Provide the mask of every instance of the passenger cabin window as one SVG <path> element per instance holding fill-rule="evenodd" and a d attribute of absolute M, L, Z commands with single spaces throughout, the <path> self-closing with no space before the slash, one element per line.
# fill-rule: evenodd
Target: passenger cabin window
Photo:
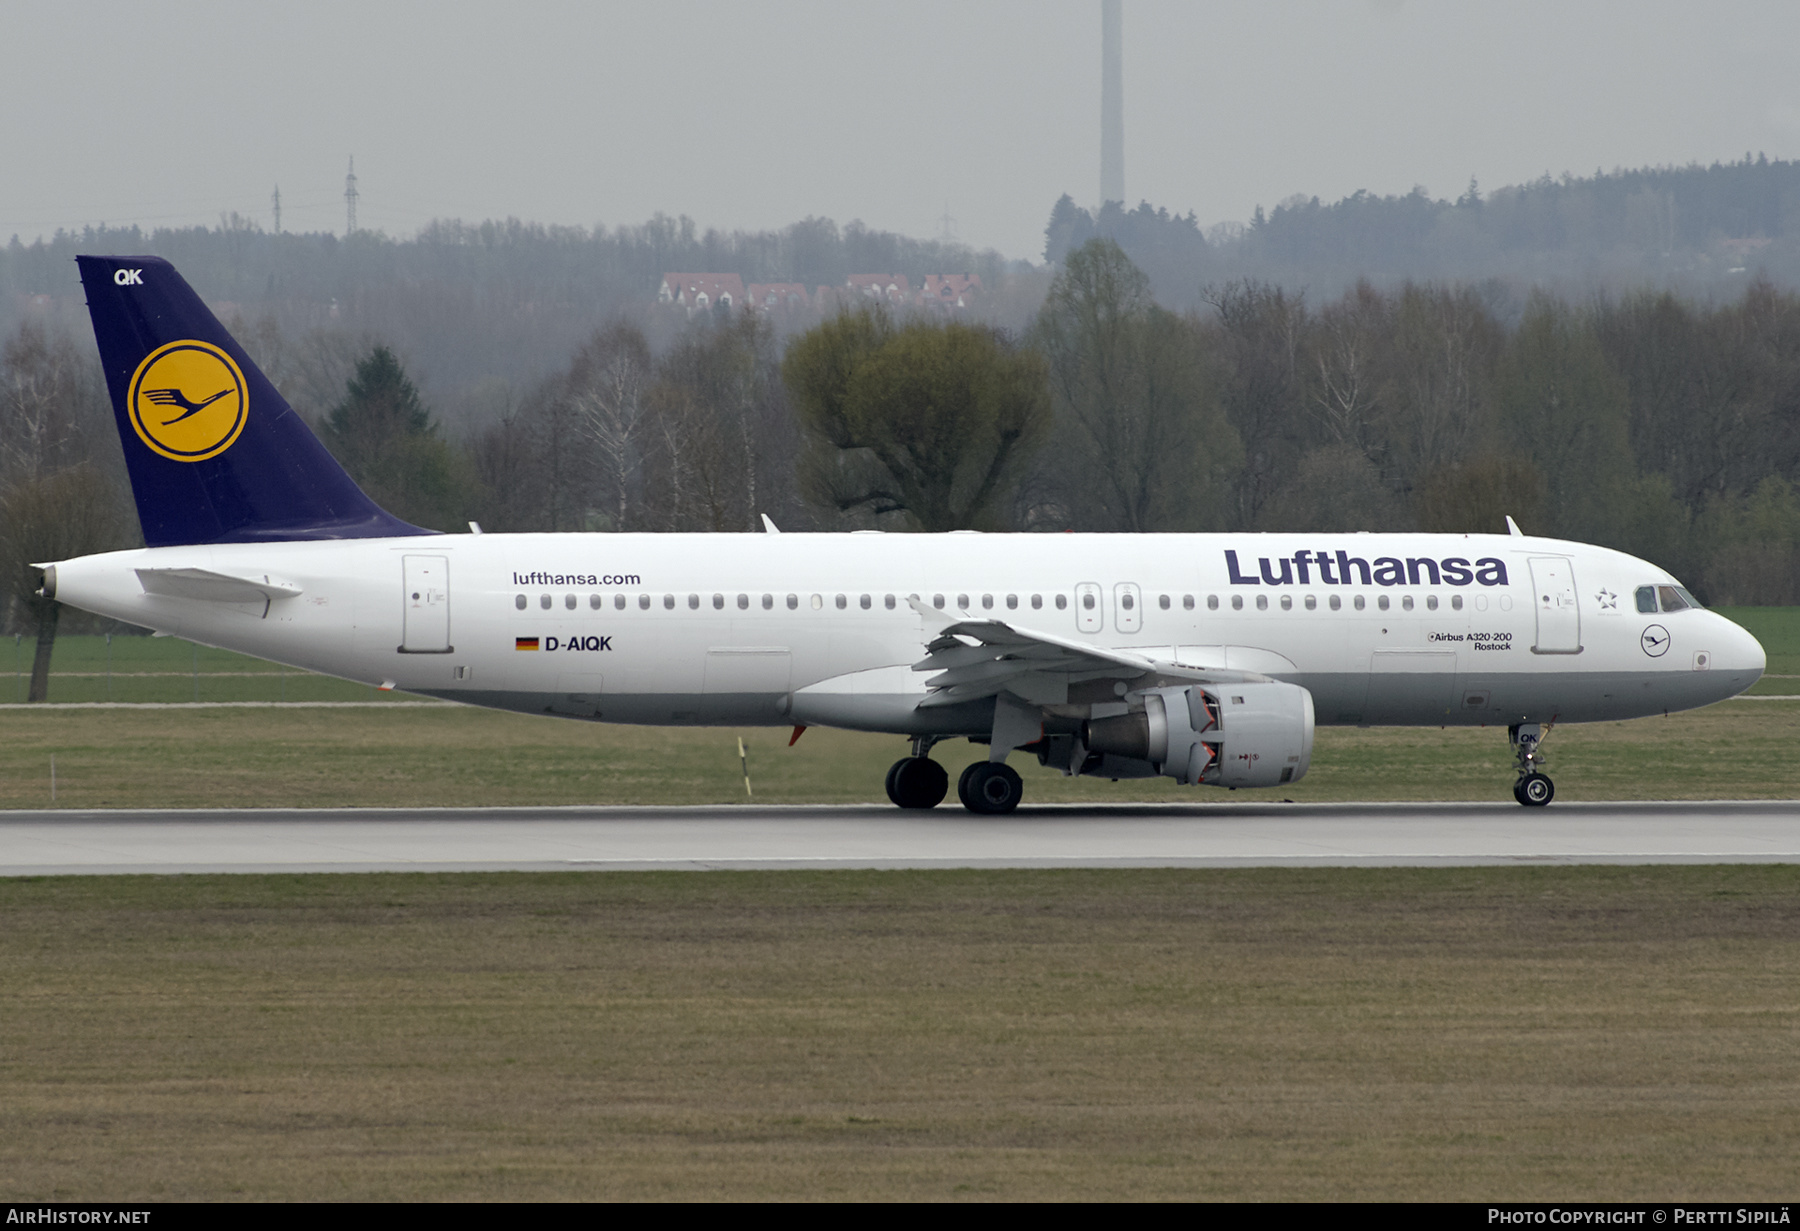
<path fill-rule="evenodd" d="M 518 594 L 515 600 L 515 607 L 519 610 L 525 610 L 528 605 L 528 601 L 527 596 L 523 594 Z"/>
<path fill-rule="evenodd" d="M 958 608 L 966 611 L 970 605 L 969 595 L 960 593 L 957 597 L 957 604 Z"/>
<path fill-rule="evenodd" d="M 1243 610 L 1243 596 L 1240 594 L 1233 594 L 1231 600 L 1232 610 Z"/>
<path fill-rule="evenodd" d="M 626 595 L 622 593 L 617 593 L 614 602 L 615 609 L 621 611 L 625 609 L 627 605 L 627 599 Z"/>
<path fill-rule="evenodd" d="M 1159 596 L 1159 608 L 1166 611 L 1171 609 L 1171 599 L 1169 595 L 1164 594 Z"/>
<path fill-rule="evenodd" d="M 1258 610 L 1268 610 L 1268 595 L 1259 593 L 1256 597 L 1256 606 Z"/>
<path fill-rule="evenodd" d="M 835 607 L 839 610 L 847 610 L 847 596 L 843 594 L 837 594 L 834 601 Z"/>
<path fill-rule="evenodd" d="M 672 594 L 665 594 L 663 604 L 666 610 L 673 610 L 676 605 L 676 596 Z"/>
<path fill-rule="evenodd" d="M 552 606 L 552 596 L 548 593 L 540 595 L 540 607 L 544 610 L 549 610 Z"/>
<path fill-rule="evenodd" d="M 692 610 L 698 610 L 700 606 L 700 596 L 697 594 L 690 594 L 688 597 L 688 607 Z"/>
<path fill-rule="evenodd" d="M 748 610 L 750 605 L 750 596 L 741 592 L 737 597 L 737 607 L 741 610 Z"/>
<path fill-rule="evenodd" d="M 725 598 L 723 594 L 715 593 L 712 597 L 712 605 L 715 610 L 723 610 L 725 603 Z"/>
<path fill-rule="evenodd" d="M 1096 596 L 1090 593 L 1082 595 L 1082 604 L 1084 609 L 1091 610 L 1095 608 L 1096 604 Z"/>
<path fill-rule="evenodd" d="M 1195 602 L 1194 595 L 1183 595 L 1183 608 L 1190 611 L 1195 609 Z"/>
<path fill-rule="evenodd" d="M 1439 602 L 1437 595 L 1429 595 L 1426 599 L 1426 606 L 1428 610 L 1434 611 L 1438 610 Z"/>
<path fill-rule="evenodd" d="M 1353 597 L 1353 602 L 1354 608 L 1359 611 L 1364 610 L 1366 605 L 1364 596 L 1359 594 Z"/>
<path fill-rule="evenodd" d="M 1042 596 L 1034 593 L 1031 597 L 1031 606 L 1033 610 L 1038 610 L 1042 608 Z"/>
<path fill-rule="evenodd" d="M 1209 595 L 1207 599 L 1207 609 L 1215 611 L 1219 609 L 1219 600 L 1217 595 Z"/>
<path fill-rule="evenodd" d="M 1063 594 L 1059 594 L 1055 596 L 1055 606 L 1057 610 L 1064 610 L 1067 606 L 1067 596 Z"/>
<path fill-rule="evenodd" d="M 603 604 L 603 598 L 599 593 L 590 594 L 589 602 L 590 609 L 595 610 L 599 610 Z"/>
<path fill-rule="evenodd" d="M 774 605 L 774 595 L 765 593 L 762 597 L 761 601 L 761 605 L 764 610 L 772 610 Z"/>
<path fill-rule="evenodd" d="M 990 594 L 983 594 L 981 601 L 983 609 L 991 610 L 993 607 L 993 596 Z"/>
<path fill-rule="evenodd" d="M 867 594 L 860 595 L 859 604 L 862 610 L 869 610 L 872 606 L 872 597 Z"/>
<path fill-rule="evenodd" d="M 578 601 L 576 594 L 570 593 L 565 596 L 565 608 L 572 611 L 576 609 Z"/>
<path fill-rule="evenodd" d="M 647 593 L 639 595 L 639 606 L 641 610 L 649 610 L 652 602 L 652 597 Z"/>
<path fill-rule="evenodd" d="M 1292 595 L 1283 594 L 1280 599 L 1280 605 L 1283 611 L 1292 610 Z"/>
<path fill-rule="evenodd" d="M 813 610 L 822 610 L 824 605 L 824 600 L 822 595 L 816 593 L 810 597 L 810 604 Z"/>
<path fill-rule="evenodd" d="M 1451 598 L 1451 606 L 1453 610 L 1462 610 L 1463 606 L 1463 597 L 1460 595 L 1453 595 Z"/>
<path fill-rule="evenodd" d="M 1329 597 L 1329 606 L 1332 611 L 1336 611 L 1341 610 L 1342 604 L 1341 596 L 1334 594 Z"/>
<path fill-rule="evenodd" d="M 1309 594 L 1305 596 L 1304 604 L 1307 611 L 1312 611 L 1317 609 L 1317 596 Z"/>
<path fill-rule="evenodd" d="M 1018 606 L 1018 596 L 1015 594 L 1010 594 L 1006 596 L 1006 607 L 1010 610 L 1016 610 Z"/>
<path fill-rule="evenodd" d="M 1377 604 L 1378 608 L 1383 611 L 1389 610 L 1390 604 L 1389 597 L 1384 594 L 1377 597 Z"/>
<path fill-rule="evenodd" d="M 932 601 L 934 608 L 941 610 L 945 607 L 945 596 L 941 594 L 934 594 Z"/>
<path fill-rule="evenodd" d="M 895 610 L 897 603 L 896 596 L 890 593 L 884 596 L 884 607 L 889 610 Z"/>
<path fill-rule="evenodd" d="M 789 610 L 797 610 L 799 604 L 798 595 L 789 593 L 786 597 L 786 604 Z"/>

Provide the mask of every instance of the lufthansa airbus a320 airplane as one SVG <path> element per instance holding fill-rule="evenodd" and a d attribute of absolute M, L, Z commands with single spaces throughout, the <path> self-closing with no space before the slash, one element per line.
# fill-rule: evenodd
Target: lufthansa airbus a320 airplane
<path fill-rule="evenodd" d="M 933 808 L 947 795 L 948 774 L 929 754 L 937 742 L 963 736 L 989 749 L 959 780 L 959 798 L 976 813 L 1010 812 L 1023 794 L 1012 752 L 1071 775 L 1173 778 L 1188 785 L 1273 788 L 1307 773 L 1315 724 L 1497 727 L 1508 731 L 1519 769 L 1513 793 L 1522 805 L 1547 805 L 1555 789 L 1540 769 L 1539 740 L 1552 724 L 1633 718 L 1704 705 L 1743 692 L 1765 669 L 1764 649 L 1746 630 L 1705 609 L 1665 570 L 1616 551 L 1519 533 L 1499 534 L 1181 535 L 777 534 L 701 535 L 433 533 L 401 522 L 357 487 L 169 263 L 150 257 L 78 257 L 147 547 L 44 564 L 44 593 L 71 605 L 168 634 L 386 688 L 525 713 L 628 724 L 831 726 L 906 736 L 912 748 L 887 774 L 887 794 L 902 808 Z"/>

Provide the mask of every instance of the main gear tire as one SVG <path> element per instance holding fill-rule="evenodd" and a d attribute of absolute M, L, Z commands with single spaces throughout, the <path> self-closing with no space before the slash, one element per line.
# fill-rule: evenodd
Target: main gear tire
<path fill-rule="evenodd" d="M 1022 799 L 1023 785 L 1019 774 L 1004 763 L 978 762 L 969 766 L 960 777 L 958 785 L 959 799 L 970 812 L 986 815 L 998 815 L 1012 812 Z"/>
<path fill-rule="evenodd" d="M 948 775 L 942 766 L 928 757 L 907 757 L 898 762 L 889 771 L 889 796 L 898 807 L 910 810 L 921 810 L 933 808 L 943 800 L 948 790 Z"/>

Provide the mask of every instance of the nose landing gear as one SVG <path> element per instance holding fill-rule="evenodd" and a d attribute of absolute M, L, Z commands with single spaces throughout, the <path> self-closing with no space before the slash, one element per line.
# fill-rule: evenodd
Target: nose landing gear
<path fill-rule="evenodd" d="M 1527 723 L 1509 726 L 1509 738 L 1518 765 L 1519 775 L 1513 787 L 1514 799 L 1523 806 L 1540 807 L 1548 805 L 1554 797 L 1555 789 L 1552 780 L 1539 770 L 1544 761 L 1539 746 L 1545 733 L 1541 724 Z"/>

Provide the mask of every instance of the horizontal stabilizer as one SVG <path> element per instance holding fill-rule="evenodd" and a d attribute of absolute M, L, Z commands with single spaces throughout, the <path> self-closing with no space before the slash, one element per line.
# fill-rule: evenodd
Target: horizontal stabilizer
<path fill-rule="evenodd" d="M 156 595 L 225 603 L 267 603 L 277 599 L 296 597 L 303 592 L 301 585 L 266 574 L 235 576 L 197 568 L 145 568 L 135 570 L 145 593 Z"/>

